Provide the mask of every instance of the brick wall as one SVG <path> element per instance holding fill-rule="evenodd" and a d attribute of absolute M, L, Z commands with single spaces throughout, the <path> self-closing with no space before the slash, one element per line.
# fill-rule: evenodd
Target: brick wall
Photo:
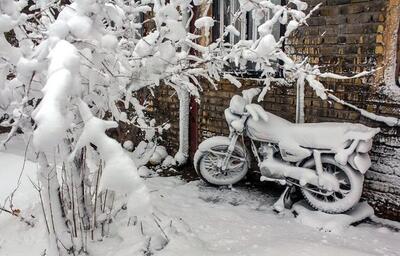
<path fill-rule="evenodd" d="M 288 40 L 285 50 L 295 58 L 301 59 L 308 55 L 311 63 L 320 65 L 324 69 L 341 74 L 350 75 L 363 70 L 375 68 L 383 65 L 385 56 L 385 46 L 383 42 L 389 38 L 385 31 L 385 23 L 388 10 L 387 5 L 389 1 L 379 0 L 308 0 L 310 7 L 322 1 L 323 5 L 310 19 L 308 25 L 303 27 Z M 305 96 L 305 122 L 342 121 L 363 123 L 370 126 L 382 128 L 382 133 L 376 137 L 372 155 L 373 164 L 365 177 L 364 197 L 374 206 L 377 215 L 396 220 L 400 220 L 400 128 L 391 128 L 364 118 L 354 111 L 337 103 L 329 103 L 318 98 L 313 91 L 307 88 Z M 379 71 L 373 75 L 362 79 L 356 79 L 341 81 L 330 79 L 323 81 L 327 88 L 332 89 L 337 96 L 357 106 L 378 114 L 395 116 L 399 116 L 400 103 L 392 100 L 380 93 L 383 72 Z M 197 136 L 200 142 L 206 138 L 215 135 L 228 134 L 228 128 L 225 122 L 223 112 L 228 105 L 231 97 L 243 90 L 236 88 L 224 80 L 219 83 L 219 89 L 215 90 L 205 84 L 197 114 L 198 122 Z M 262 105 L 267 110 L 291 121 L 295 121 L 295 89 L 279 86 L 269 91 Z M 176 96 L 168 97 L 174 93 L 164 88 L 164 96 L 157 98 L 160 114 L 165 113 L 166 119 L 176 120 L 177 101 Z M 177 141 L 177 123 L 175 123 L 167 136 L 172 150 Z M 244 83 L 244 89 L 258 84 L 247 79 Z"/>
<path fill-rule="evenodd" d="M 170 129 L 165 132 L 162 137 L 163 139 L 163 145 L 167 147 L 167 149 L 171 155 L 175 154 L 179 146 L 179 102 L 178 97 L 175 91 L 171 88 L 164 85 L 157 88 L 154 95 L 157 97 L 152 98 L 154 107 L 153 114 L 156 118 L 157 122 L 161 124 L 167 122 L 171 125 Z"/>
<path fill-rule="evenodd" d="M 229 106 L 229 102 L 232 96 L 236 94 L 240 94 L 242 90 L 257 86 L 258 86 L 257 82 L 244 79 L 242 82 L 243 86 L 239 89 L 234 86 L 227 80 L 222 80 L 219 84 L 219 89 L 215 90 L 210 86 L 206 87 L 204 91 L 201 95 L 202 102 L 199 106 L 198 117 L 199 121 L 198 130 L 198 135 L 200 139 L 200 142 L 209 137 L 216 135 L 229 134 L 229 130 L 224 117 L 224 110 Z M 260 103 L 264 108 L 273 113 L 291 121 L 295 121 L 295 114 L 296 108 L 295 104 L 296 98 L 294 87 L 274 86 L 272 88 L 267 94 L 264 101 Z"/>
<path fill-rule="evenodd" d="M 388 10 L 387 5 L 389 1 L 375 0 L 337 0 L 319 1 L 309 0 L 310 5 L 322 2 L 323 6 L 310 18 L 308 27 L 302 27 L 288 42 L 287 51 L 297 58 L 302 58 L 306 55 L 311 56 L 310 61 L 334 72 L 348 75 L 368 69 L 384 66 L 385 50 L 384 40 L 391 35 L 385 34 L 385 29 Z M 400 220 L 400 137 L 400 129 L 388 127 L 379 123 L 372 122 L 353 111 L 336 103 L 331 104 L 319 100 L 310 89 L 306 93 L 306 103 L 305 116 L 306 122 L 336 121 L 359 122 L 371 126 L 378 126 L 382 127 L 382 133 L 377 136 L 372 153 L 373 165 L 365 177 L 364 197 L 374 206 L 378 215 L 393 219 Z M 323 81 L 326 86 L 334 91 L 337 96 L 357 106 L 378 114 L 395 116 L 399 116 L 400 103 L 392 100 L 379 92 L 382 80 L 382 72 L 378 72 L 374 75 L 363 79 L 356 79 L 345 81 L 329 80 Z"/>

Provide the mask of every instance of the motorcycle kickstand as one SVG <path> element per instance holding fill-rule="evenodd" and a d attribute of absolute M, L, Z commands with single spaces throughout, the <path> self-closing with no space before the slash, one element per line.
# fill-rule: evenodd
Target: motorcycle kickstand
<path fill-rule="evenodd" d="M 291 185 L 288 185 L 283 192 L 279 198 L 274 204 L 273 207 L 274 211 L 275 211 L 278 213 L 282 212 L 285 209 L 291 209 L 294 203 L 291 197 L 291 194 L 296 190 L 295 186 Z"/>

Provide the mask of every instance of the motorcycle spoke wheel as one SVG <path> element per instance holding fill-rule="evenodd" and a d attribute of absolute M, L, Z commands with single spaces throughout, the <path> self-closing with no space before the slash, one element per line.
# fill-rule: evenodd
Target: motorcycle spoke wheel
<path fill-rule="evenodd" d="M 345 198 L 348 193 L 350 192 L 351 188 L 351 184 L 349 179 L 345 173 L 339 168 L 335 165 L 327 163 L 326 162 L 323 166 L 324 173 L 325 172 L 327 172 L 334 175 L 339 182 L 339 191 L 336 191 L 332 192 L 322 189 L 319 188 L 314 185 L 310 184 L 307 184 L 305 188 L 317 198 L 325 202 L 336 202 Z"/>
<path fill-rule="evenodd" d="M 341 213 L 347 211 L 359 202 L 362 193 L 363 181 L 363 175 L 353 169 L 348 165 L 340 165 L 331 157 L 327 156 L 321 158 L 323 169 L 323 171 L 332 174 L 337 180 L 339 184 L 339 189 L 336 191 L 329 191 L 318 187 L 314 185 L 308 184 L 300 189 L 306 201 L 314 208 L 328 213 Z M 315 164 L 314 160 L 311 160 L 303 165 L 303 167 L 308 168 L 315 169 Z"/>
<path fill-rule="evenodd" d="M 228 185 L 233 184 L 240 180 L 244 177 L 247 172 L 247 164 L 246 157 L 243 151 L 236 149 L 233 152 L 227 163 L 227 166 L 225 170 L 222 170 L 222 166 L 227 155 L 228 146 L 224 145 L 216 146 L 204 153 L 199 166 L 201 177 L 211 184 L 218 185 Z"/>

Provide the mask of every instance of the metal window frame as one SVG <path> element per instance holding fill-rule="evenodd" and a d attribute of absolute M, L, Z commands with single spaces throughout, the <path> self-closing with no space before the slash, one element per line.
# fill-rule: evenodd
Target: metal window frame
<path fill-rule="evenodd" d="M 239 9 L 239 0 L 215 0 L 214 3 L 218 5 L 212 9 L 219 13 L 213 13 L 214 18 L 219 22 L 218 30 L 213 33 L 214 37 L 217 38 L 223 34 L 225 26 L 225 15 L 228 10 L 230 12 L 229 17 L 230 20 L 233 20 L 235 12 Z M 252 22 L 252 28 L 251 35 L 248 35 L 248 19 L 252 18 L 253 13 L 250 17 L 250 13 L 247 13 L 245 18 L 241 17 L 240 22 L 240 28 L 235 27 L 241 32 L 240 39 L 243 40 L 251 40 L 256 41 L 259 37 L 257 29 L 259 24 Z M 246 77 L 258 77 L 262 73 L 251 68 L 247 68 L 245 72 L 244 72 Z M 286 26 L 278 23 L 277 26 L 279 26 L 279 36 L 283 36 L 285 32 Z M 230 44 L 235 44 L 235 35 L 228 34 Z M 282 5 L 286 4 L 287 0 L 278 0 Z M 225 5 L 226 1 L 229 1 L 229 8 L 225 9 Z M 278 71 L 276 75 L 278 77 L 282 77 L 282 72 Z M 271 12 L 269 11 L 266 19 L 270 19 Z M 284 46 L 281 48 L 284 49 Z"/>
<path fill-rule="evenodd" d="M 248 29 L 247 25 L 249 17 L 249 15 L 246 15 L 246 17 L 241 17 L 239 23 L 240 21 L 240 28 L 236 28 L 241 32 L 241 36 L 240 36 L 242 40 L 257 40 L 259 36 L 257 30 L 258 26 L 259 25 L 254 22 L 252 24 L 252 35 L 248 36 Z M 225 26 L 225 18 L 224 14 L 227 10 L 224 9 L 224 2 L 227 0 L 217 0 L 218 8 L 218 16 L 217 16 L 219 20 L 219 32 L 220 36 L 224 31 Z M 237 0 L 228 0 L 230 4 L 230 9 L 229 7 L 230 15 L 230 20 L 234 20 L 234 15 L 237 10 L 239 10 L 239 1 Z M 235 37 L 235 36 L 231 34 L 229 39 L 231 43 L 234 43 Z M 267 15 L 266 19 L 270 19 L 271 12 L 270 14 L 270 11 Z M 282 4 L 283 4 L 287 1 L 284 0 L 278 0 Z M 282 27 L 280 27 L 280 34 L 282 34 Z"/>

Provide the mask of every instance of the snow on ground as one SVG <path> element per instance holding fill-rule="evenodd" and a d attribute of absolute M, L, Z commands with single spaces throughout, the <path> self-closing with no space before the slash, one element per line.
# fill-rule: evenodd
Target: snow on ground
<path fill-rule="evenodd" d="M 16 187 L 18 182 L 18 178 L 23 168 L 24 162 L 24 157 L 13 154 L 5 153 L 1 152 L 0 157 L 0 173 L 1 177 L 0 186 L 0 201 L 2 205 L 7 196 L 11 194 Z M 25 164 L 25 168 L 21 177 L 21 183 L 20 188 L 15 192 L 14 199 L 16 206 L 19 204 L 29 204 L 32 198 L 30 193 L 33 192 L 33 186 L 30 184 L 29 177 L 34 180 L 36 176 L 36 164 L 28 160 Z"/>
<path fill-rule="evenodd" d="M 355 227 L 351 226 L 342 232 L 336 233 L 319 231 L 318 229 L 304 225 L 289 211 L 282 214 L 276 214 L 271 207 L 277 197 L 246 187 L 237 187 L 233 189 L 210 187 L 199 181 L 195 181 L 188 183 L 176 177 L 154 177 L 145 180 L 150 191 L 156 214 L 163 223 L 170 223 L 175 232 L 168 232 L 170 242 L 164 250 L 160 251 L 156 255 L 172 256 L 181 255 L 283 255 L 310 256 L 331 255 L 350 256 L 380 255 L 393 256 L 400 255 L 400 233 L 384 227 L 363 223 Z M 46 241 L 40 208 L 37 195 L 26 176 L 34 177 L 36 166 L 33 162 L 27 161 L 21 186 L 20 193 L 16 193 L 15 204 L 25 213 L 35 214 L 36 226 L 32 228 L 28 227 L 16 218 L 5 213 L 0 213 L 0 255 L 6 256 L 41 255 L 46 245 Z M 0 200 L 2 201 L 13 189 L 23 163 L 23 152 L 16 156 L 17 150 L 13 154 L 0 152 Z M 122 237 L 105 239 L 92 255 L 107 256 L 119 256 L 130 255 L 135 245 L 130 242 L 129 237 Z M 119 235 L 124 233 L 123 223 L 120 223 Z"/>
<path fill-rule="evenodd" d="M 293 205 L 292 209 L 296 214 L 296 220 L 301 223 L 308 226 L 316 228 L 322 231 L 337 233 L 341 233 L 351 225 L 351 224 L 360 222 L 374 215 L 374 211 L 372 207 L 366 202 L 361 202 L 356 205 L 350 210 L 345 213 L 339 214 L 329 214 L 312 209 L 307 203 L 303 200 Z"/>
<path fill-rule="evenodd" d="M 39 255 L 43 252 L 45 245 L 45 235 L 41 220 L 41 213 L 38 202 L 37 192 L 31 184 L 30 179 L 36 181 L 36 164 L 27 159 L 19 188 L 15 193 L 13 200 L 14 209 L 21 209 L 21 215 L 31 220 L 30 214 L 36 217 L 33 220 L 36 227 L 31 228 L 17 218 L 4 212 L 0 213 L 0 255 L 5 256 L 16 256 Z M 24 160 L 24 156 L 8 153 L 0 152 L 0 203 L 8 208 L 8 202 L 5 203 L 6 198 L 13 192 L 16 187 L 17 181 L 23 167 Z"/>
<path fill-rule="evenodd" d="M 227 189 L 220 189 L 208 187 L 198 181 L 187 183 L 173 178 L 154 178 L 148 181 L 151 190 L 157 189 L 153 194 L 153 198 L 158 208 L 171 218 L 181 218 L 191 230 L 194 237 L 203 245 L 202 252 L 196 255 L 305 255 L 400 255 L 400 234 L 384 228 L 378 229 L 374 226 L 366 225 L 351 227 L 341 234 L 325 233 L 299 223 L 291 213 L 280 215 L 273 212 L 271 206 L 275 199 L 263 193 L 239 188 L 234 191 Z M 178 244 L 176 247 L 171 245 L 159 255 L 182 255 Z"/>

